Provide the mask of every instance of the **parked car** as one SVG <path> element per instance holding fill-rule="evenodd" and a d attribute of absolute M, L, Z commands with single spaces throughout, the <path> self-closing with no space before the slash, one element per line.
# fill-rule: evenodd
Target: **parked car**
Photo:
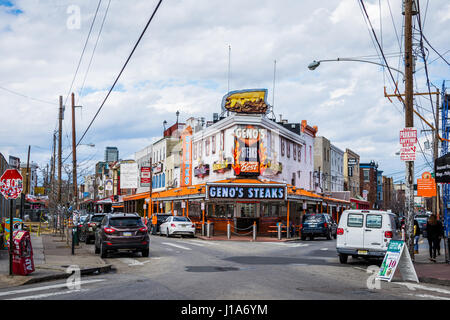
<path fill-rule="evenodd" d="M 109 251 L 129 250 L 141 252 L 143 257 L 148 257 L 150 240 L 147 227 L 143 223 L 140 217 L 137 213 L 110 213 L 105 215 L 101 223 L 97 228 L 95 234 L 95 253 L 98 254 L 99 252 L 102 258 L 106 258 Z"/>
<path fill-rule="evenodd" d="M 312 240 L 317 236 L 325 237 L 329 240 L 336 238 L 337 226 L 336 222 L 326 213 L 311 213 L 303 216 L 302 222 L 300 226 L 301 235 L 301 239 L 305 241 L 308 236 Z"/>
<path fill-rule="evenodd" d="M 165 235 L 168 237 L 174 235 L 180 235 L 182 236 L 187 235 L 193 237 L 195 236 L 195 226 L 192 222 L 188 217 L 178 216 L 169 216 L 160 226 L 160 235 Z"/>
<path fill-rule="evenodd" d="M 383 258 L 386 252 L 390 239 L 401 240 L 401 232 L 397 228 L 395 220 L 395 214 L 383 211 L 373 210 L 345 210 L 341 216 L 337 231 L 337 242 L 336 247 L 339 257 L 340 263 L 346 263 L 349 255 L 355 258 L 361 257 L 368 258 Z"/>
<path fill-rule="evenodd" d="M 416 220 L 417 220 L 422 235 L 425 239 L 427 236 L 426 227 L 428 219 L 429 218 L 428 215 L 418 215 L 413 218 Z"/>
<path fill-rule="evenodd" d="M 88 244 L 93 240 L 95 239 L 95 232 L 98 226 L 101 222 L 105 215 L 106 214 L 100 213 L 95 213 L 85 220 L 81 227 L 79 239 L 87 244 Z"/>

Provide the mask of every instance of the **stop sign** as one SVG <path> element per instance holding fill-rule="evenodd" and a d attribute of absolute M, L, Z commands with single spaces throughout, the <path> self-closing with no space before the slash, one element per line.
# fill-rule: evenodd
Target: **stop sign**
<path fill-rule="evenodd" d="M 22 177 L 18 170 L 14 169 L 7 169 L 4 173 L 0 178 L 0 193 L 7 199 L 16 199 L 21 193 L 23 188 Z"/>

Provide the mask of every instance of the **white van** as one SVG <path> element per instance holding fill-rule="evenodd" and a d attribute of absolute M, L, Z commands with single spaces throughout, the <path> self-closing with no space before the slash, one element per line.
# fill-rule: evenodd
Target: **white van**
<path fill-rule="evenodd" d="M 339 257 L 340 263 L 346 263 L 349 255 L 355 258 L 360 257 L 376 257 L 383 258 L 387 249 L 390 239 L 401 240 L 400 226 L 398 225 L 396 215 L 390 212 L 374 210 L 347 210 L 340 216 L 337 232 L 337 243 L 336 247 Z"/>

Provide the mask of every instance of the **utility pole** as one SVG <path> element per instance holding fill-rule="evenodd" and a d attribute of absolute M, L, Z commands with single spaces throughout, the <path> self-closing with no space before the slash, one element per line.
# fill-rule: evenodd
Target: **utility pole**
<path fill-rule="evenodd" d="M 29 194 L 30 178 L 29 169 L 30 151 L 31 146 L 29 144 L 28 151 L 27 161 L 26 174 L 26 178 L 25 191 L 25 195 L 28 194 Z"/>
<path fill-rule="evenodd" d="M 78 210 L 78 197 L 77 176 L 77 170 L 76 149 L 76 139 L 75 118 L 75 102 L 74 93 L 71 94 L 72 106 L 72 144 L 73 166 L 73 172 L 72 170 L 73 178 L 73 194 L 75 201 L 74 209 Z"/>
<path fill-rule="evenodd" d="M 410 128 L 414 127 L 413 108 L 413 66 L 412 43 L 412 16 L 413 0 L 404 0 L 405 6 L 405 28 L 404 32 L 405 36 L 404 41 L 405 54 L 404 58 L 405 68 L 405 127 Z M 406 207 L 405 205 L 406 213 L 406 243 L 411 257 L 414 258 L 414 238 L 413 231 L 414 209 L 414 161 L 405 161 L 406 179 Z"/>
<path fill-rule="evenodd" d="M 57 196 L 58 194 L 57 201 L 58 205 L 61 205 L 62 197 L 62 171 L 61 173 L 62 167 L 62 130 L 63 108 L 63 98 L 61 95 L 59 98 L 59 118 L 58 139 L 58 191 Z"/>
<path fill-rule="evenodd" d="M 436 121 L 435 130 L 433 138 L 433 160 L 434 158 L 433 164 L 439 156 L 438 152 L 439 140 L 439 114 L 440 110 L 439 105 L 439 100 L 440 94 L 439 90 L 437 90 L 436 99 Z M 440 214 L 439 205 L 439 192 L 438 188 L 436 188 L 437 194 L 432 199 L 432 210 L 434 214 L 436 214 L 437 218 L 439 219 Z"/>
<path fill-rule="evenodd" d="M 153 147 L 151 148 L 150 161 L 150 181 L 149 198 L 149 209 L 147 210 L 149 218 L 151 218 L 153 214 L 153 210 L 152 193 L 152 178 L 153 172 L 152 163 Z"/>

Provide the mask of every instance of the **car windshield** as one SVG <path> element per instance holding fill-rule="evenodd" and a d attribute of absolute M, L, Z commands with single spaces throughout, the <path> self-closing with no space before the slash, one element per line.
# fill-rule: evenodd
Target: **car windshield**
<path fill-rule="evenodd" d="M 173 220 L 175 222 L 190 222 L 190 220 L 188 218 L 184 217 L 174 217 Z"/>
<path fill-rule="evenodd" d="M 311 223 L 319 223 L 324 221 L 324 216 L 322 215 L 306 215 L 304 219 L 304 222 Z"/>
<path fill-rule="evenodd" d="M 138 217 L 118 217 L 116 218 L 111 218 L 110 221 L 110 225 L 114 227 L 139 227 L 144 226 L 141 219 Z"/>
<path fill-rule="evenodd" d="M 91 222 L 101 222 L 103 220 L 104 216 L 105 215 L 96 215 L 95 217 L 94 215 L 91 219 Z"/>

